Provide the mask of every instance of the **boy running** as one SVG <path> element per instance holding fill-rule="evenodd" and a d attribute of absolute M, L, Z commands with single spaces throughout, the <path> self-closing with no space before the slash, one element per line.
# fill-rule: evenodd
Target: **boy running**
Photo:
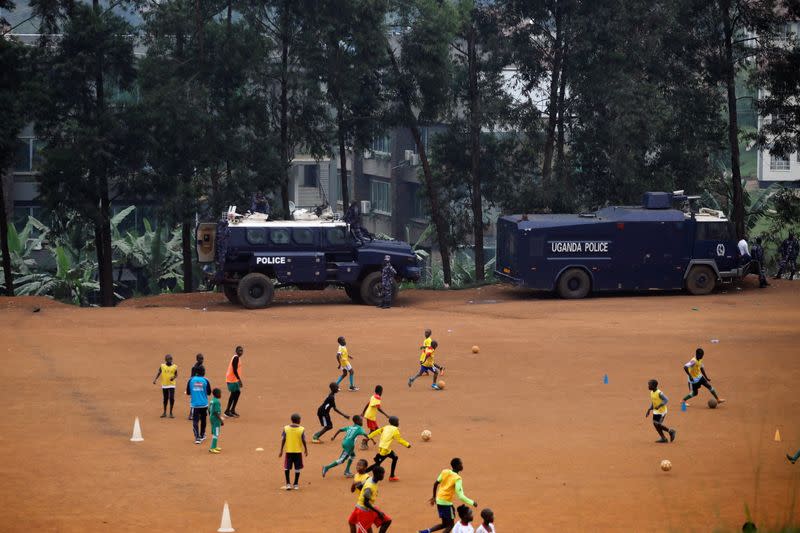
<path fill-rule="evenodd" d="M 684 405 L 689 406 L 687 401 L 697 395 L 701 386 L 706 387 L 720 404 L 727 400 L 719 398 L 715 389 L 710 383 L 712 381 L 708 377 L 704 368 L 703 362 L 704 352 L 703 348 L 697 348 L 695 357 L 685 364 L 683 368 L 689 378 L 689 385 L 690 393 L 683 398 Z"/>
<path fill-rule="evenodd" d="M 493 523 L 494 521 L 494 516 L 493 511 L 489 508 L 484 508 L 481 512 L 481 517 L 483 522 L 476 531 L 476 533 L 496 533 Z"/>
<path fill-rule="evenodd" d="M 429 502 L 432 505 L 436 504 L 438 513 L 441 523 L 428 529 L 420 530 L 420 533 L 430 533 L 441 530 L 450 531 L 454 524 L 455 516 L 453 499 L 455 495 L 462 501 L 477 508 L 477 502 L 470 499 L 464 494 L 462 486 L 462 480 L 460 473 L 463 469 L 463 464 L 460 458 L 453 458 L 450 462 L 451 469 L 443 469 L 433 485 L 433 495 Z"/>
<path fill-rule="evenodd" d="M 186 394 L 191 397 L 191 406 L 193 413 L 193 428 L 195 439 L 195 444 L 199 444 L 205 439 L 206 419 L 209 403 L 208 397 L 212 391 L 209 381 L 204 377 L 205 373 L 205 368 L 200 368 L 196 376 L 192 377 L 187 384 Z"/>
<path fill-rule="evenodd" d="M 160 418 L 167 418 L 167 405 L 169 402 L 169 417 L 174 419 L 173 410 L 175 398 L 176 379 L 178 372 L 178 366 L 174 364 L 172 355 L 168 354 L 165 357 L 165 363 L 161 364 L 153 381 L 153 385 L 161 376 L 161 383 L 163 402 L 163 411 Z"/>
<path fill-rule="evenodd" d="M 196 362 L 193 366 L 191 370 L 191 374 L 190 378 L 196 376 L 200 367 L 204 369 L 203 361 L 204 363 L 204 357 L 202 353 L 198 353 L 196 356 Z M 189 413 L 188 420 L 193 420 L 193 414 L 192 409 L 190 403 L 190 409 Z"/>
<path fill-rule="evenodd" d="M 668 399 L 658 387 L 658 381 L 652 378 L 648 383 L 648 388 L 650 391 L 650 398 L 651 402 L 650 406 L 646 412 L 646 419 L 653 411 L 653 424 L 660 437 L 657 443 L 665 443 L 674 441 L 676 434 L 676 430 L 668 428 L 663 423 L 667 413 L 667 407 Z M 669 435 L 669 441 L 664 434 L 665 430 Z"/>
<path fill-rule="evenodd" d="M 425 347 L 420 357 L 420 367 L 418 373 L 408 379 L 408 385 L 410 388 L 416 379 L 431 372 L 433 373 L 433 379 L 432 388 L 435 390 L 440 390 L 437 384 L 440 370 L 444 368 L 434 363 L 434 357 L 435 351 L 438 347 L 438 341 L 433 340 L 429 347 Z"/>
<path fill-rule="evenodd" d="M 295 413 L 291 415 L 291 424 L 284 427 L 282 434 L 279 458 L 286 452 L 286 456 L 284 462 L 285 480 L 286 480 L 285 490 L 299 490 L 299 482 L 300 472 L 303 467 L 303 452 L 307 457 L 308 451 L 304 433 L 304 427 L 300 426 L 301 416 Z M 290 471 L 293 466 L 295 471 L 293 486 L 290 482 Z"/>
<path fill-rule="evenodd" d="M 211 446 L 209 452 L 212 453 L 217 454 L 221 452 L 221 450 L 218 446 L 218 441 L 220 434 L 220 428 L 224 425 L 224 421 L 222 419 L 222 413 L 220 400 L 221 396 L 221 390 L 218 388 L 214 388 L 212 392 L 212 397 L 210 405 L 210 415 L 212 439 Z"/>
<path fill-rule="evenodd" d="M 384 477 L 385 473 L 383 468 L 378 466 L 373 469 L 371 477 L 364 482 L 356 505 L 348 520 L 351 533 L 366 531 L 372 531 L 372 525 L 379 527 L 378 533 L 385 533 L 391 525 L 391 518 L 374 506 L 378 495 L 378 484 Z"/>
<path fill-rule="evenodd" d="M 339 390 L 338 383 L 329 383 L 330 392 L 323 402 L 318 408 L 317 413 L 322 429 L 312 436 L 312 443 L 321 443 L 320 438 L 323 434 L 333 428 L 333 426 L 330 414 L 331 408 L 346 419 L 351 418 L 339 410 L 338 409 L 335 404 L 335 395 Z"/>
<path fill-rule="evenodd" d="M 325 477 L 327 471 L 346 461 L 344 477 L 352 477 L 353 475 L 350 471 L 350 467 L 355 456 L 355 441 L 358 436 L 367 436 L 367 432 L 362 428 L 362 418 L 358 415 L 354 415 L 352 425 L 338 429 L 335 434 L 331 437 L 331 441 L 335 440 L 339 433 L 344 432 L 345 436 L 342 442 L 342 451 L 338 459 L 322 467 L 322 476 Z"/>
<path fill-rule="evenodd" d="M 337 368 L 342 370 L 342 375 L 337 379 L 336 384 L 339 385 L 344 378 L 349 374 L 349 383 L 350 381 L 349 391 L 355 391 L 360 390 L 354 386 L 354 373 L 350 361 L 351 357 L 348 351 L 345 338 L 340 336 L 337 340 L 339 345 L 336 357 L 337 359 Z"/>
<path fill-rule="evenodd" d="M 377 418 L 378 411 L 379 412 L 388 418 L 389 416 L 381 409 L 382 401 L 381 396 L 384 390 L 380 384 L 375 387 L 375 392 L 371 397 L 368 403 L 362 411 L 361 416 L 366 420 L 368 432 L 372 432 L 378 429 Z M 361 444 L 361 449 L 365 451 L 368 447 L 367 443 L 368 439 L 364 438 Z"/>
<path fill-rule="evenodd" d="M 391 448 L 392 444 L 395 440 L 405 447 L 410 448 L 411 444 L 400 436 L 399 427 L 399 418 L 392 415 L 389 419 L 389 424 L 370 433 L 367 438 L 371 439 L 380 434 L 380 440 L 378 446 L 379 450 L 374 459 L 375 463 L 366 470 L 371 471 L 380 466 L 383 461 L 387 459 L 391 459 L 391 468 L 389 481 L 399 481 L 399 478 L 395 476 L 398 457 Z"/>

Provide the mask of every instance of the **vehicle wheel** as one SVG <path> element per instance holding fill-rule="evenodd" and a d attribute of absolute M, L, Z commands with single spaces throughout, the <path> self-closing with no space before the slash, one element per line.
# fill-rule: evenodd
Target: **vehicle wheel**
<path fill-rule="evenodd" d="M 359 284 L 346 284 L 344 287 L 345 292 L 352 302 L 358 304 L 363 303 L 360 292 L 360 288 Z"/>
<path fill-rule="evenodd" d="M 589 275 L 585 270 L 578 268 L 570 268 L 561 275 L 558 281 L 557 289 L 558 295 L 565 299 L 579 299 L 584 298 L 589 294 L 591 286 L 591 281 Z"/>
<path fill-rule="evenodd" d="M 254 309 L 268 307 L 272 302 L 274 295 L 274 288 L 272 282 L 266 275 L 258 273 L 250 273 L 240 280 L 238 286 L 237 293 L 239 301 L 245 308 Z"/>
<path fill-rule="evenodd" d="M 711 293 L 716 286 L 717 276 L 711 267 L 702 265 L 692 267 L 686 279 L 686 288 L 689 293 L 693 295 L 706 295 Z"/>
<path fill-rule="evenodd" d="M 240 303 L 237 291 L 237 286 L 229 285 L 223 285 L 223 293 L 230 303 L 237 305 L 241 304 Z"/>
<path fill-rule="evenodd" d="M 369 305 L 376 306 L 380 304 L 382 299 L 382 294 L 381 271 L 376 271 L 367 275 L 361 282 L 360 293 L 361 299 L 365 305 Z M 396 283 L 393 280 L 393 299 L 396 297 L 397 291 Z"/>

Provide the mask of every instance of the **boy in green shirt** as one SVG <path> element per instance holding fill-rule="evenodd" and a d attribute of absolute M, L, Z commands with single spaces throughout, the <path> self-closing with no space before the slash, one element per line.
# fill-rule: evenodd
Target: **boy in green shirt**
<path fill-rule="evenodd" d="M 367 433 L 362 426 L 362 417 L 355 414 L 352 418 L 353 424 L 339 429 L 331 438 L 332 442 L 340 432 L 344 432 L 345 436 L 342 442 L 342 451 L 339 458 L 327 465 L 323 466 L 322 471 L 322 476 L 325 477 L 327 471 L 344 462 L 347 461 L 344 473 L 345 477 L 352 477 L 353 474 L 350 471 L 350 467 L 355 456 L 354 445 L 355 447 L 355 441 L 358 436 L 362 436 L 367 437 Z"/>
<path fill-rule="evenodd" d="M 211 446 L 209 452 L 211 453 L 218 454 L 222 451 L 218 446 L 218 441 L 220 434 L 220 428 L 224 423 L 221 416 L 222 415 L 220 399 L 221 397 L 221 390 L 218 388 L 214 388 L 212 392 L 212 398 L 210 404 L 210 415 L 212 439 Z"/>

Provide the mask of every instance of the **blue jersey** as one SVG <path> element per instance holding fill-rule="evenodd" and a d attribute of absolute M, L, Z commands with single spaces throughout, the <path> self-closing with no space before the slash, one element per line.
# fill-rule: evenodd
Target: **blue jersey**
<path fill-rule="evenodd" d="M 209 381 L 205 377 L 199 376 L 195 376 L 190 379 L 187 385 L 187 394 L 189 394 L 191 398 L 191 407 L 203 408 L 209 405 L 208 397 L 211 393 L 211 389 Z"/>

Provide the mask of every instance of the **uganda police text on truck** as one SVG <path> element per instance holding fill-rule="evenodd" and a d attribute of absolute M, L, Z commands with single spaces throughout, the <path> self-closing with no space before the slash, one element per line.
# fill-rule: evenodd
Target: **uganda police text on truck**
<path fill-rule="evenodd" d="M 389 256 L 398 275 L 396 281 L 420 279 L 420 271 L 415 254 L 407 243 L 377 239 L 357 245 L 346 223 L 337 220 L 267 221 L 265 216 L 252 216 L 230 215 L 217 223 L 200 223 L 197 232 L 197 250 L 200 263 L 213 263 L 213 271 L 210 275 L 213 285 L 220 285 L 229 301 L 251 308 L 268 307 L 272 301 L 275 287 L 292 286 L 305 290 L 321 290 L 328 286 L 341 286 L 354 302 L 377 305 L 382 297 L 381 270 L 385 256 Z M 393 295 L 397 294 L 396 286 Z"/>
<path fill-rule="evenodd" d="M 584 298 L 591 292 L 608 291 L 685 290 L 694 295 L 711 293 L 717 283 L 739 279 L 748 272 L 748 266 L 741 263 L 734 226 L 721 212 L 703 208 L 697 210 L 689 208 L 697 198 L 663 192 L 645 193 L 642 206 L 605 207 L 593 213 L 570 215 L 539 214 L 502 216 L 498 221 L 496 275 L 503 280 L 532 289 L 554 290 L 564 298 Z M 686 210 L 672 208 L 673 203 L 684 203 Z"/>

